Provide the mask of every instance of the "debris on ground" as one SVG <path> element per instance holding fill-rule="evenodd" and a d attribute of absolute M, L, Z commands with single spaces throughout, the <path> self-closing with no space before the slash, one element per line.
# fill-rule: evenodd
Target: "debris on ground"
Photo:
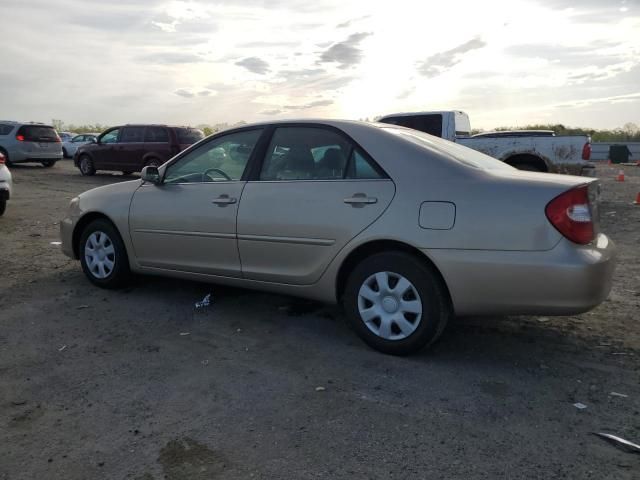
<path fill-rule="evenodd" d="M 26 400 L 22 400 L 22 399 L 20 400 L 14 400 L 10 403 L 14 406 L 21 406 L 26 404 L 27 403 Z"/>
<path fill-rule="evenodd" d="M 85 305 L 80 305 L 75 308 L 78 310 L 89 308 L 89 305 L 83 304 Z"/>
<path fill-rule="evenodd" d="M 573 406 L 580 410 L 586 409 L 587 407 L 588 406 L 584 404 L 579 402 L 577 402 L 573 404 Z"/>
<path fill-rule="evenodd" d="M 50 242 L 50 245 L 54 246 L 58 246 L 62 245 L 62 242 L 58 241 L 54 241 Z"/>
<path fill-rule="evenodd" d="M 618 397 L 623 398 L 628 398 L 628 395 L 612 391 L 611 393 L 610 391 L 610 396 Z"/>
<path fill-rule="evenodd" d="M 629 452 L 636 453 L 640 453 L 640 445 L 631 442 L 615 435 L 597 432 L 594 432 L 594 434 L 620 447 Z"/>
<path fill-rule="evenodd" d="M 195 303 L 195 308 L 200 308 L 207 307 L 210 305 L 211 301 L 211 293 L 209 293 L 202 299 L 204 300 Z"/>
<path fill-rule="evenodd" d="M 180 332 L 179 335 L 182 336 L 186 336 L 190 335 L 190 332 Z"/>
<path fill-rule="evenodd" d="M 58 350 L 60 352 L 61 352 L 67 348 L 67 345 L 65 345 L 61 346 Z"/>
<path fill-rule="evenodd" d="M 326 390 L 326 388 L 322 386 L 319 386 L 315 388 L 315 391 L 318 392 L 322 392 Z"/>

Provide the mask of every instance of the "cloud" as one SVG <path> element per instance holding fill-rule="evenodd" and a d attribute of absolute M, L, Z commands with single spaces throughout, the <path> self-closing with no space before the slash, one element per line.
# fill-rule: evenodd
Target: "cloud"
<path fill-rule="evenodd" d="M 245 68 L 251 72 L 256 74 L 263 75 L 269 72 L 269 64 L 265 61 L 257 57 L 248 57 L 234 63 L 237 65 Z"/>
<path fill-rule="evenodd" d="M 186 98 L 191 98 L 195 96 L 196 95 L 192 92 L 186 89 L 178 89 L 173 92 L 176 95 Z"/>
<path fill-rule="evenodd" d="M 424 76 L 430 78 L 438 76 L 444 73 L 448 70 L 462 61 L 464 54 L 469 52 L 486 46 L 486 42 L 477 37 L 452 49 L 434 54 L 423 61 L 418 63 L 418 72 Z"/>
<path fill-rule="evenodd" d="M 209 96 L 213 94 L 215 94 L 215 92 L 213 92 L 210 90 L 202 90 L 197 93 L 199 97 L 200 96 Z"/>
<path fill-rule="evenodd" d="M 371 15 L 367 15 L 359 17 L 351 19 L 350 19 L 337 25 L 336 28 L 346 28 L 350 26 L 354 23 L 356 23 L 360 21 L 365 20 L 371 17 Z"/>
<path fill-rule="evenodd" d="M 357 64 L 360 62 L 363 55 L 361 49 L 357 48 L 364 39 L 373 34 L 369 32 L 353 33 L 345 41 L 336 43 L 330 46 L 326 51 L 321 54 L 319 63 L 338 63 L 338 68 L 345 69 Z"/>
<path fill-rule="evenodd" d="M 594 42 L 583 46 L 569 46 L 565 45 L 536 43 L 532 44 L 523 44 L 513 45 L 504 49 L 507 54 L 518 57 L 535 58 L 547 60 L 548 62 L 567 67 L 573 67 L 596 66 L 603 67 L 620 63 L 625 61 L 626 57 L 622 55 L 606 52 L 606 49 L 621 45 L 604 42 Z"/>
<path fill-rule="evenodd" d="M 283 111 L 279 109 L 274 109 L 270 110 L 264 110 L 260 112 L 258 112 L 262 115 L 267 115 L 272 116 L 277 115 L 281 113 L 283 113 Z"/>
<path fill-rule="evenodd" d="M 246 42 L 236 45 L 240 48 L 261 48 L 284 47 L 294 47 L 300 44 L 299 42 L 289 41 L 253 41 L 249 42 Z"/>
<path fill-rule="evenodd" d="M 181 64 L 202 62 L 204 59 L 200 56 L 192 53 L 180 52 L 158 52 L 137 57 L 138 61 L 146 63 L 169 64 Z"/>
<path fill-rule="evenodd" d="M 332 105 L 335 102 L 332 100 L 326 99 L 324 100 L 320 100 L 301 105 L 286 105 L 281 108 L 288 110 L 301 110 Z"/>

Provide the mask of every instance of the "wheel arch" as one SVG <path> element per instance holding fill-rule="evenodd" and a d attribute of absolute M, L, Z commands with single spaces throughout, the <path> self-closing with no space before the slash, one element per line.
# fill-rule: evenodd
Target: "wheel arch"
<path fill-rule="evenodd" d="M 515 153 L 507 156 L 503 159 L 504 162 L 516 168 L 519 165 L 527 164 L 535 166 L 539 168 L 543 172 L 550 172 L 549 163 L 546 159 L 541 156 L 537 154 L 531 153 Z"/>
<path fill-rule="evenodd" d="M 430 258 L 417 248 L 406 243 L 395 240 L 373 240 L 368 242 L 361 244 L 348 254 L 341 264 L 336 277 L 335 292 L 336 298 L 339 302 L 343 295 L 349 275 L 358 264 L 366 258 L 374 254 L 383 252 L 398 251 L 410 254 L 434 273 L 441 283 L 450 306 L 452 306 L 452 298 L 446 281 L 440 270 Z"/>

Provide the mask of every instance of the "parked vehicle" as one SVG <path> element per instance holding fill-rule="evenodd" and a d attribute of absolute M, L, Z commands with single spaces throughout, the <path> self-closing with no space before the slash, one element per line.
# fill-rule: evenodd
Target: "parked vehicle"
<path fill-rule="evenodd" d="M 408 354 L 436 341 L 452 314 L 576 314 L 593 308 L 608 296 L 614 267 L 615 247 L 598 226 L 598 181 L 592 178 L 552 175 L 517 170 L 479 152 L 414 130 L 378 123 L 309 120 L 253 124 L 212 135 L 159 167 L 147 166 L 141 179 L 97 188 L 72 199 L 66 218 L 60 223 L 63 253 L 80 261 L 88 280 L 101 287 L 112 288 L 122 285 L 131 271 L 227 284 L 289 294 L 333 303 L 341 301 L 356 332 L 371 346 L 389 354 Z"/>
<path fill-rule="evenodd" d="M 11 174 L 9 170 L 6 166 L 6 161 L 4 155 L 0 152 L 0 217 L 4 214 L 8 200 L 11 198 L 12 190 L 12 178 Z"/>
<path fill-rule="evenodd" d="M 61 140 L 53 127 L 42 124 L 7 121 L 0 121 L 0 152 L 4 155 L 6 164 L 10 165 L 18 163 L 37 162 L 46 167 L 52 167 L 62 156 Z"/>
<path fill-rule="evenodd" d="M 100 134 L 97 133 L 93 134 L 81 134 L 73 136 L 73 137 L 63 141 L 63 158 L 72 158 L 75 154 L 78 148 L 83 145 L 90 143 L 96 143 L 96 138 Z"/>
<path fill-rule="evenodd" d="M 498 159 L 521 170 L 593 176 L 595 172 L 595 165 L 589 162 L 591 151 L 591 138 L 583 135 L 563 136 L 555 136 L 554 131 L 536 130 L 487 132 L 472 136 L 469 118 L 466 113 L 459 111 L 440 111 L 393 114 L 382 117 L 379 122 L 398 125 L 414 129 L 464 145 Z"/>
<path fill-rule="evenodd" d="M 57 131 L 58 135 L 63 143 L 66 142 L 70 141 L 75 135 L 74 133 L 70 132 L 58 132 Z"/>
<path fill-rule="evenodd" d="M 195 128 L 160 125 L 124 125 L 106 130 L 96 138 L 95 142 L 80 146 L 74 154 L 74 164 L 83 175 L 93 175 L 98 170 L 121 171 L 125 174 L 141 171 L 145 166 L 159 166 L 192 144 L 204 138 L 203 132 Z"/>

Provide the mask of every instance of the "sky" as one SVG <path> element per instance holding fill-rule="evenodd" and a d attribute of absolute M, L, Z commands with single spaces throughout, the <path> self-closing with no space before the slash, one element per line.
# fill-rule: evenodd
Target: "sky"
<path fill-rule="evenodd" d="M 50 122 L 55 118 L 71 124 L 114 124 L 145 122 L 194 125 L 261 121 L 286 118 L 331 118 L 364 119 L 399 112 L 461 109 L 469 114 L 474 129 L 549 123 L 596 128 L 616 128 L 628 122 L 640 123 L 640 0 L 464 0 L 441 2 L 422 0 L 228 0 L 216 1 L 194 0 L 0 0 L 2 43 L 0 50 L 0 119 Z"/>

